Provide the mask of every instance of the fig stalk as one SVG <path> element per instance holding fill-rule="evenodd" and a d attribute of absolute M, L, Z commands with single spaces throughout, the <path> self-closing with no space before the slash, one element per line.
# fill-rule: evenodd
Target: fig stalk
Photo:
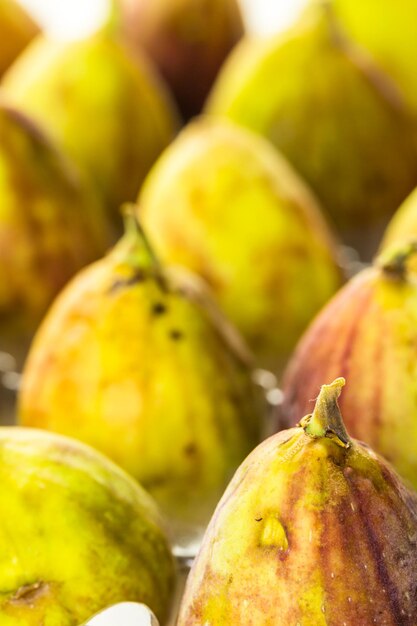
<path fill-rule="evenodd" d="M 312 414 L 305 416 L 299 425 L 304 429 L 305 433 L 313 438 L 322 438 L 327 437 L 332 439 L 339 445 L 346 448 L 350 448 L 350 440 L 344 425 L 337 401 L 340 395 L 342 389 L 345 384 L 345 379 L 341 377 L 334 380 L 332 384 L 322 386 Z"/>
<path fill-rule="evenodd" d="M 404 244 L 394 247 L 390 247 L 377 258 L 376 265 L 385 273 L 393 276 L 398 279 L 405 280 L 407 273 L 408 263 L 411 257 L 417 254 L 417 240 L 413 239 Z"/>

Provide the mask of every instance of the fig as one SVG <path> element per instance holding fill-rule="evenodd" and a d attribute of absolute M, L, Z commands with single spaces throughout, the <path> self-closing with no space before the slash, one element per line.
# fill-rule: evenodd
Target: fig
<path fill-rule="evenodd" d="M 209 113 L 230 119 L 265 136 L 281 151 L 310 185 L 347 243 L 354 245 L 368 258 L 374 253 L 384 226 L 395 210 L 417 184 L 416 143 L 412 116 L 394 82 L 344 35 L 333 15 L 320 5 L 307 13 L 294 29 L 264 41 L 255 40 L 240 44 L 227 63 L 215 86 L 207 108 Z"/>
<path fill-rule="evenodd" d="M 128 40 L 136 48 L 143 48 L 150 56 L 171 88 L 185 120 L 199 113 L 225 59 L 244 33 L 243 23 L 237 0 L 120 0 L 115 4 L 119 11 L 119 20 Z"/>
<path fill-rule="evenodd" d="M 94 193 L 74 168 L 43 135 L 30 119 L 4 104 L 0 104 L 0 343 L 2 350 L 7 336 L 32 333 L 54 297 L 74 273 L 103 254 L 111 239 L 110 226 L 103 208 Z"/>
<path fill-rule="evenodd" d="M 104 452 L 136 478 L 153 495 L 170 522 L 173 540 L 185 548 L 200 536 L 234 470 L 259 439 L 262 405 L 251 377 L 250 357 L 234 331 L 215 309 L 193 278 L 161 269 L 133 216 L 128 211 L 126 234 L 107 257 L 83 271 L 62 293 L 48 314 L 35 339 L 24 370 L 19 404 L 20 422 L 24 425 L 45 428 L 78 438 Z"/>
<path fill-rule="evenodd" d="M 157 252 L 167 262 L 183 265 L 202 276 L 210 285 L 220 305 L 245 338 L 261 365 L 279 371 L 309 321 L 340 285 L 342 278 L 333 237 L 321 214 L 316 200 L 285 160 L 261 137 L 230 123 L 202 118 L 189 126 L 163 155 L 145 182 L 139 201 L 141 218 L 155 245 Z"/>
<path fill-rule="evenodd" d="M 415 70 L 415 66 L 417 58 L 415 44 L 416 39 L 417 7 L 414 0 L 397 0 L 394 4 L 389 0 L 331 0 L 333 11 L 349 35 L 370 52 L 387 73 L 396 80 L 413 111 L 417 114 L 417 80 Z"/>
<path fill-rule="evenodd" d="M 38 27 L 20 5 L 16 0 L 0 0 L 0 77 L 15 59 L 38 33 Z"/>
<path fill-rule="evenodd" d="M 144 57 L 134 56 L 111 35 L 103 31 L 85 39 L 69 42 L 59 42 L 40 37 L 30 46 L 4 77 L 2 91 L 10 101 L 36 119 L 85 172 L 90 175 L 115 218 L 119 218 L 118 208 L 121 203 L 135 198 L 145 175 L 158 155 L 174 136 L 178 121 L 174 106 L 163 84 Z"/>
<path fill-rule="evenodd" d="M 0 477 L 1 481 L 0 506 L 8 515 L 2 515 L 0 523 L 0 568 L 1 576 L 0 621 L 3 626 L 77 626 L 99 610 L 120 601 L 145 602 L 163 621 L 167 614 L 172 596 L 174 577 L 173 559 L 154 502 L 134 480 L 103 456 L 87 446 L 63 437 L 42 431 L 12 427 L 0 429 Z"/>
<path fill-rule="evenodd" d="M 395 244 L 405 243 L 414 238 L 417 238 L 417 188 L 407 198 L 396 212 L 387 227 L 381 245 L 381 249 L 387 249 Z"/>
<path fill-rule="evenodd" d="M 282 412 L 285 423 L 294 424 L 301 414 L 308 411 L 322 381 L 332 380 L 337 372 L 342 374 L 349 380 L 341 402 L 341 408 L 347 426 L 352 435 L 368 443 L 392 463 L 398 472 L 417 486 L 417 285 L 412 272 L 407 272 L 407 264 L 417 250 L 417 244 L 413 242 L 403 246 L 391 248 L 382 254 L 372 267 L 364 270 L 347 284 L 320 313 L 302 338 L 284 377 L 284 403 Z"/>
<path fill-rule="evenodd" d="M 312 414 L 305 417 L 296 428 L 278 433 L 258 446 L 239 468 L 218 506 L 205 536 L 203 545 L 190 573 L 177 626 L 225 625 L 326 626 L 359 625 L 363 626 L 388 625 L 414 626 L 417 612 L 417 496 L 407 488 L 389 464 L 364 444 L 348 437 L 336 400 L 345 381 L 340 377 L 329 385 L 323 385 Z"/>

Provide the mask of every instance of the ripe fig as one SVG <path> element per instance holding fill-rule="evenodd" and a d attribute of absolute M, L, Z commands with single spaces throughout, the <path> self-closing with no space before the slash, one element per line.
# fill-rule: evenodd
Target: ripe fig
<path fill-rule="evenodd" d="M 341 401 L 341 409 L 347 426 L 352 435 L 366 442 L 393 464 L 397 471 L 417 488 L 417 283 L 411 272 L 407 272 L 407 262 L 417 250 L 417 242 L 402 247 L 387 250 L 371 268 L 364 270 L 347 284 L 321 312 L 302 338 L 284 377 L 284 395 L 283 418 L 290 424 L 294 424 L 302 413 L 308 412 L 319 389 L 320 381 L 331 381 L 337 373 L 342 373 L 349 381 Z"/>
<path fill-rule="evenodd" d="M 262 406 L 251 376 L 250 360 L 238 337 L 203 294 L 195 280 L 176 273 L 162 271 L 132 215 L 127 215 L 127 233 L 109 255 L 81 273 L 58 298 L 42 325 L 33 345 L 24 371 L 20 399 L 20 421 L 23 425 L 44 428 L 76 437 L 104 452 L 138 479 L 155 498 L 169 519 L 174 538 L 178 545 L 186 547 L 200 536 L 235 468 L 259 440 Z"/>
<path fill-rule="evenodd" d="M 243 42 L 231 56 L 219 78 L 209 101 L 208 112 L 228 118 L 269 138 L 311 186 L 347 242 L 355 245 L 368 257 L 374 253 L 384 226 L 397 207 L 417 184 L 416 141 L 412 117 L 397 88 L 378 66 L 350 41 L 345 36 L 331 12 L 319 4 L 290 32 L 278 35 L 269 40 Z"/>
<path fill-rule="evenodd" d="M 38 33 L 38 27 L 24 10 L 19 3 L 14 0 L 0 0 L 0 76 L 5 72 L 15 59 Z"/>
<path fill-rule="evenodd" d="M 95 182 L 104 199 L 113 211 L 113 217 L 118 218 L 119 203 L 134 199 L 147 172 L 160 153 L 171 140 L 176 132 L 178 120 L 173 104 L 161 81 L 143 56 L 134 56 L 107 32 L 101 32 L 89 38 L 71 42 L 59 42 L 40 37 L 30 46 L 5 76 L 2 91 L 8 100 L 35 118 L 55 139 L 61 146 Z"/>
<path fill-rule="evenodd" d="M 120 24 L 132 45 L 146 50 L 171 88 L 176 98 L 183 116 L 187 119 L 201 112 L 204 102 L 224 61 L 229 53 L 245 32 L 237 0 L 118 0 L 115 7 L 119 9 Z"/>
<path fill-rule="evenodd" d="M 399 208 L 388 225 L 383 238 L 381 246 L 382 249 L 387 249 L 395 244 L 407 243 L 411 239 L 417 239 L 417 189 L 415 189 Z"/>
<path fill-rule="evenodd" d="M 173 559 L 153 501 L 135 481 L 107 459 L 89 447 L 63 437 L 40 431 L 18 428 L 0 428 L 0 509 L 5 512 L 0 521 L 0 621 L 3 626 L 77 626 L 98 611 L 114 603 L 128 601 L 145 603 L 163 620 L 167 615 L 172 597 L 174 578 Z"/>
<path fill-rule="evenodd" d="M 296 428 L 275 435 L 258 446 L 240 467 L 219 504 L 205 536 L 203 544 L 189 577 L 177 626 L 199 626 L 203 624 L 251 626 L 290 626 L 395 625 L 414 626 L 417 612 L 417 496 L 408 490 L 391 467 L 364 444 L 348 437 L 337 404 L 337 398 L 344 382 L 342 378 L 323 386 L 312 414 L 305 417 Z"/>
<path fill-rule="evenodd" d="M 417 35 L 417 6 L 414 0 L 398 0 L 394 3 L 390 0 L 326 0 L 331 2 L 333 11 L 346 31 L 361 45 L 368 50 L 381 65 L 396 81 L 400 86 L 415 115 L 417 115 L 417 79 L 415 69 L 417 58 L 415 43 Z"/>
<path fill-rule="evenodd" d="M 189 126 L 163 155 L 145 182 L 139 201 L 142 221 L 153 240 L 158 253 L 165 261 L 185 266 L 199 274 L 209 283 L 220 305 L 245 338 L 262 366 L 279 371 L 309 321 L 341 284 L 342 278 L 337 262 L 337 252 L 333 237 L 321 214 L 316 200 L 285 160 L 262 138 L 233 124 L 203 118 Z"/>
<path fill-rule="evenodd" d="M 30 119 L 8 106 L 0 104 L 0 349 L 4 349 L 7 335 L 32 333 L 54 297 L 74 273 L 103 254 L 111 240 L 110 227 L 102 207 L 94 194 L 75 169 L 42 134 Z"/>

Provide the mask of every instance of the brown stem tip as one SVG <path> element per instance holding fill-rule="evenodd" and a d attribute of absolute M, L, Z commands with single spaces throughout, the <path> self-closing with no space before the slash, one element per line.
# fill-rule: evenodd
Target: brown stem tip
<path fill-rule="evenodd" d="M 300 424 L 307 435 L 315 439 L 323 438 L 327 437 L 332 439 L 340 446 L 346 448 L 350 448 L 351 442 L 344 425 L 342 416 L 337 401 L 345 382 L 345 378 L 338 378 L 330 384 L 322 386 L 318 397 L 316 403 L 313 413 L 304 417 Z"/>

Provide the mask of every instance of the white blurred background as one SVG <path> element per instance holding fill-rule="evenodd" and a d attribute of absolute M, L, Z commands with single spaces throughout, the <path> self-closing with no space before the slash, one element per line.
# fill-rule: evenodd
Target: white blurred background
<path fill-rule="evenodd" d="M 104 19 L 109 9 L 110 0 L 20 0 L 21 4 L 25 6 L 48 32 L 62 38 L 71 38 L 86 35 L 93 31 Z M 307 0 L 240 0 L 246 19 L 249 31 L 256 34 L 269 34 L 284 29 L 296 16 Z"/>

